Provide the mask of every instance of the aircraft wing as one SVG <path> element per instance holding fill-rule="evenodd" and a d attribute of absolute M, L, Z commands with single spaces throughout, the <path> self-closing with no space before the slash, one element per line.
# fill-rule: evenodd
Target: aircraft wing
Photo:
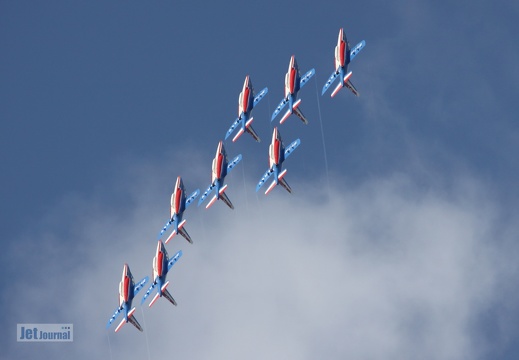
<path fill-rule="evenodd" d="M 169 220 L 168 221 L 162 229 L 159 235 L 158 236 L 159 239 L 163 234 L 169 227 L 173 222 L 174 221 Z"/>
<path fill-rule="evenodd" d="M 200 192 L 199 188 L 192 193 L 186 201 L 185 205 L 186 209 L 198 196 Z"/>
<path fill-rule="evenodd" d="M 265 184 L 272 175 L 274 173 L 273 169 L 268 169 L 264 175 L 263 176 L 258 183 L 256 188 L 256 192 Z"/>
<path fill-rule="evenodd" d="M 322 91 L 322 95 L 324 95 L 324 94 L 331 85 L 339 75 L 339 72 L 336 72 L 334 71 L 328 80 L 323 87 Z"/>
<path fill-rule="evenodd" d="M 115 311 L 111 318 L 109 320 L 106 326 L 107 329 L 111 324 L 118 316 L 122 311 L 122 307 L 118 307 Z"/>
<path fill-rule="evenodd" d="M 302 88 L 315 73 L 315 69 L 311 69 L 301 78 L 300 83 L 300 88 Z"/>
<path fill-rule="evenodd" d="M 291 153 L 300 145 L 300 139 L 297 139 L 291 143 L 285 150 L 284 155 L 284 159 L 286 160 Z"/>
<path fill-rule="evenodd" d="M 350 61 L 365 47 L 366 43 L 364 40 L 359 43 L 352 49 L 351 48 L 350 55 Z"/>
<path fill-rule="evenodd" d="M 273 121 L 276 116 L 281 112 L 288 102 L 289 102 L 288 97 L 285 97 L 280 103 L 276 109 L 275 110 L 272 116 L 271 121 Z"/>
<path fill-rule="evenodd" d="M 182 255 L 182 250 L 180 250 L 169 260 L 168 265 L 168 272 L 171 268 L 178 260 Z"/>
<path fill-rule="evenodd" d="M 211 192 L 215 187 L 215 185 L 213 182 L 207 189 L 204 193 L 200 198 L 198 204 L 199 207 L 200 205 Z"/>
<path fill-rule="evenodd" d="M 141 301 L 141 305 L 143 304 L 148 297 L 153 291 L 154 287 L 158 284 L 154 281 L 150 286 L 147 291 L 144 295 Z"/>
<path fill-rule="evenodd" d="M 225 136 L 225 141 L 233 132 L 240 124 L 243 120 L 239 118 L 237 118 L 233 123 L 227 132 Z"/>
<path fill-rule="evenodd" d="M 253 107 L 255 107 L 259 101 L 261 101 L 263 97 L 267 94 L 268 90 L 268 89 L 266 86 L 259 94 L 258 93 L 254 99 L 253 103 Z"/>
<path fill-rule="evenodd" d="M 134 296 L 138 293 L 149 279 L 149 278 L 147 275 L 146 277 L 142 279 L 139 283 L 135 285 L 134 290 Z"/>
<path fill-rule="evenodd" d="M 227 173 L 229 173 L 241 160 L 243 155 L 239 154 L 228 164 L 227 169 Z"/>

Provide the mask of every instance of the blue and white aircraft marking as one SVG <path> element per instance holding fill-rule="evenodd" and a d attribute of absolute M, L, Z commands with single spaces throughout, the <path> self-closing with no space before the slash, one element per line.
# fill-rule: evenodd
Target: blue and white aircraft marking
<path fill-rule="evenodd" d="M 220 199 L 232 209 L 235 209 L 225 192 L 228 186 L 227 184 L 224 185 L 225 176 L 242 160 L 242 155 L 240 154 L 233 159 L 229 164 L 227 160 L 227 155 L 222 141 L 220 141 L 218 145 L 215 157 L 212 163 L 212 180 L 211 184 L 204 193 L 199 200 L 198 207 L 214 189 L 215 190 L 215 194 L 206 207 L 206 210 L 213 205 L 215 201 Z"/>
<path fill-rule="evenodd" d="M 172 223 L 175 226 L 172 232 L 165 241 L 166 245 L 176 234 L 182 235 L 189 243 L 194 243 L 184 227 L 186 220 L 182 220 L 183 214 L 184 212 L 200 193 L 199 189 L 195 190 L 186 200 L 185 190 L 182 179 L 178 175 L 174 190 L 171 197 L 170 206 L 170 219 L 159 233 L 159 239 Z"/>
<path fill-rule="evenodd" d="M 124 317 L 114 331 L 118 332 L 123 325 L 129 322 L 142 332 L 143 330 L 141 326 L 136 319 L 134 315 L 135 307 L 132 308 L 132 301 L 134 297 L 142 288 L 148 280 L 148 276 L 144 277 L 136 286 L 133 277 L 129 268 L 128 264 L 124 264 L 122 275 L 122 279 L 119 285 L 119 306 L 115 311 L 113 315 L 108 322 L 106 328 L 108 328 L 121 312 L 124 312 Z"/>
<path fill-rule="evenodd" d="M 164 297 L 176 307 L 177 303 L 167 289 L 170 281 L 166 281 L 166 277 L 171 268 L 178 260 L 182 255 L 182 250 L 178 251 L 170 260 L 164 244 L 159 239 L 155 256 L 153 259 L 153 282 L 143 297 L 141 302 L 141 306 L 153 291 L 153 290 L 157 285 L 157 293 L 150 302 L 149 307 L 150 307 L 156 302 L 159 297 Z"/>
<path fill-rule="evenodd" d="M 274 180 L 265 192 L 267 194 L 278 184 L 282 185 L 289 193 L 293 192 L 284 177 L 288 169 L 282 170 L 282 164 L 288 157 L 300 144 L 300 139 L 297 139 L 290 144 L 285 150 L 282 140 L 282 138 L 276 126 L 273 131 L 272 141 L 269 147 L 269 168 L 263 176 L 257 185 L 256 190 L 257 191 L 265 184 L 272 175 L 274 175 Z"/>
<path fill-rule="evenodd" d="M 298 92 L 308 81 L 315 73 L 315 69 L 310 70 L 301 78 L 299 70 L 294 54 L 292 56 L 289 63 L 288 71 L 285 76 L 285 96 L 275 110 L 270 121 L 273 121 L 278 114 L 282 111 L 287 104 L 289 104 L 289 108 L 280 121 L 282 125 L 290 115 L 294 113 L 307 125 L 308 121 L 299 108 L 302 99 L 297 99 Z"/>
<path fill-rule="evenodd" d="M 225 138 L 225 140 L 233 133 L 236 128 L 240 127 L 240 129 L 233 138 L 232 141 L 235 142 L 244 132 L 248 132 L 259 143 L 260 138 L 251 126 L 253 119 L 251 115 L 252 110 L 267 93 L 269 88 L 265 87 L 258 95 L 254 96 L 254 90 L 249 75 L 247 75 L 244 82 L 242 91 L 239 95 L 238 118 L 233 123 L 227 132 Z"/>
<path fill-rule="evenodd" d="M 353 85 L 350 80 L 352 72 L 347 72 L 348 65 L 360 51 L 364 48 L 366 44 L 364 40 L 359 43 L 351 50 L 344 33 L 343 28 L 341 28 L 339 32 L 337 44 L 335 48 L 335 70 L 325 84 L 322 90 L 322 96 L 338 76 L 342 80 L 336 87 L 330 97 L 334 97 L 342 87 L 347 87 L 354 95 L 359 96 L 359 93 Z"/>

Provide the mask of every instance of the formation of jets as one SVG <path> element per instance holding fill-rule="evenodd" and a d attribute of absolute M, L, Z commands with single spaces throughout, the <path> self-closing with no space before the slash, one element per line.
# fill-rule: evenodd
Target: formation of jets
<path fill-rule="evenodd" d="M 170 201 L 170 217 L 158 236 L 158 242 L 153 262 L 153 281 L 141 300 L 141 306 L 153 292 L 156 286 L 157 292 L 149 304 L 149 308 L 162 296 L 175 306 L 176 302 L 167 289 L 170 282 L 166 280 L 167 274 L 182 255 L 181 249 L 170 260 L 165 245 L 178 233 L 192 245 L 193 241 L 185 228 L 186 221 L 183 217 L 184 213 L 200 194 L 198 188 L 187 197 L 182 179 L 178 175 Z M 271 117 L 271 122 L 289 105 L 280 121 L 281 125 L 294 113 L 304 124 L 308 124 L 308 120 L 302 112 L 300 107 L 302 99 L 297 96 L 303 87 L 315 74 L 315 69 L 310 69 L 301 77 L 296 58 L 292 54 L 285 79 L 284 97 L 276 108 Z M 269 167 L 256 186 L 256 192 L 273 176 L 274 177 L 264 194 L 268 194 L 279 184 L 291 194 L 292 190 L 285 178 L 287 170 L 282 168 L 283 163 L 301 143 L 300 139 L 294 140 L 289 146 L 285 147 L 278 128 L 274 126 L 271 143 L 268 151 Z M 198 201 L 198 207 L 214 192 L 214 194 L 205 207 L 209 209 L 217 200 L 221 200 L 231 209 L 235 209 L 226 192 L 228 186 L 225 182 L 225 178 L 242 159 L 242 155 L 238 154 L 229 163 L 223 141 L 219 141 L 212 164 L 211 183 Z M 250 77 L 247 75 L 238 99 L 238 116 L 226 133 L 225 141 L 234 133 L 233 143 L 246 131 L 259 143 L 260 138 L 252 127 L 253 118 L 252 111 L 268 92 L 267 86 L 255 95 Z M 360 94 L 350 81 L 353 72 L 348 72 L 348 65 L 365 46 L 364 40 L 351 49 L 342 28 L 339 31 L 337 44 L 335 48 L 335 69 L 323 87 L 322 96 L 338 77 L 339 82 L 331 94 L 332 98 L 345 86 L 356 96 Z M 129 267 L 125 263 L 119 288 L 119 305 L 106 325 L 107 329 L 122 312 L 124 317 L 116 328 L 117 333 L 125 323 L 132 323 L 138 330 L 144 331 L 135 317 L 135 307 L 131 307 L 133 299 L 149 280 L 148 275 L 136 284 Z M 172 225 L 172 231 L 163 243 L 160 238 Z"/>

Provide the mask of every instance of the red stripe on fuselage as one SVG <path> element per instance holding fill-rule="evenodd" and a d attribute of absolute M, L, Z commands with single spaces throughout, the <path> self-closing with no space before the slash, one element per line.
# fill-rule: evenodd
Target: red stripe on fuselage
<path fill-rule="evenodd" d="M 178 186 L 175 193 L 174 206 L 174 212 L 179 215 L 181 202 L 182 194 L 182 189 L 179 187 Z"/>
<path fill-rule="evenodd" d="M 123 298 L 126 303 L 129 299 L 129 294 L 130 278 L 127 276 L 126 276 L 123 283 Z"/>
<path fill-rule="evenodd" d="M 250 90 L 247 86 L 247 88 L 245 88 L 242 94 L 243 94 L 242 103 L 242 107 L 241 112 L 245 113 L 246 111 L 247 113 L 248 105 Z"/>
<path fill-rule="evenodd" d="M 340 60 L 340 64 L 342 68 L 345 64 L 345 53 L 346 43 L 343 41 L 341 41 L 340 48 L 340 55 L 339 53 Z"/>
<path fill-rule="evenodd" d="M 158 255 L 156 258 L 157 263 L 156 266 L 159 277 L 160 276 L 162 275 L 163 267 L 163 256 L 164 256 L 163 252 L 160 252 L 156 255 Z"/>

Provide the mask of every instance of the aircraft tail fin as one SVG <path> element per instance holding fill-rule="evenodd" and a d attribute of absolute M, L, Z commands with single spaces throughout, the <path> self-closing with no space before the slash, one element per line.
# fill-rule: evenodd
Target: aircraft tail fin
<path fill-rule="evenodd" d="M 308 121 L 299 108 L 295 108 L 294 111 L 295 114 L 301 119 L 303 123 L 307 125 L 308 123 Z"/>
<path fill-rule="evenodd" d="M 164 289 L 163 292 L 163 296 L 171 303 L 176 306 L 178 305 L 172 296 L 167 289 Z"/>
<path fill-rule="evenodd" d="M 192 244 L 193 242 L 190 236 L 187 232 L 185 228 L 179 228 L 179 234 L 185 238 L 188 242 Z"/>
<path fill-rule="evenodd" d="M 234 207 L 232 203 L 225 192 L 222 191 L 220 194 L 220 197 L 225 204 L 231 209 L 234 209 Z"/>
<path fill-rule="evenodd" d="M 360 95 L 356 88 L 354 86 L 349 79 L 346 83 L 345 81 L 345 86 L 356 96 L 358 97 Z"/>
<path fill-rule="evenodd" d="M 260 142 L 260 138 L 259 137 L 255 131 L 252 127 L 251 124 L 253 120 L 253 117 L 251 117 L 247 122 L 245 125 L 245 128 L 248 133 L 253 137 L 255 141 Z"/>

